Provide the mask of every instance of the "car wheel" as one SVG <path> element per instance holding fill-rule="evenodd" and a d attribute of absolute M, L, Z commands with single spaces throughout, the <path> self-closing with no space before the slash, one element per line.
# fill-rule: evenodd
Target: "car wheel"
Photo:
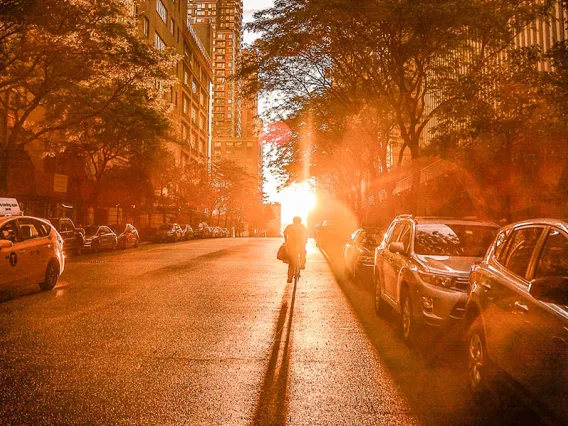
<path fill-rule="evenodd" d="M 56 261 L 52 260 L 48 265 L 46 269 L 45 276 L 45 281 L 39 284 L 41 290 L 47 291 L 53 289 L 57 283 L 59 276 L 59 270 L 58 265 Z"/>
<path fill-rule="evenodd" d="M 135 248 L 138 248 L 139 244 L 139 240 L 137 238 L 134 245 Z"/>
<path fill-rule="evenodd" d="M 417 326 L 413 315 L 412 300 L 407 290 L 402 293 L 401 308 L 401 313 L 400 317 L 401 321 L 401 331 L 403 340 L 406 345 L 411 346 L 415 343 L 416 339 L 417 331 Z"/>
<path fill-rule="evenodd" d="M 374 290 L 374 303 L 375 313 L 380 316 L 384 315 L 386 311 L 386 302 L 382 298 L 382 291 L 379 277 L 375 274 L 374 283 L 375 281 Z"/>
<path fill-rule="evenodd" d="M 100 243 L 98 242 L 94 242 L 96 243 L 93 243 L 91 247 L 92 247 L 92 249 L 93 253 L 97 253 L 100 252 Z"/>
<path fill-rule="evenodd" d="M 482 325 L 478 318 L 474 322 L 469 329 L 467 335 L 468 349 L 467 353 L 469 378 L 469 385 L 472 392 L 478 398 L 482 397 L 488 390 L 493 377 L 493 369 L 487 356 L 486 341 Z"/>

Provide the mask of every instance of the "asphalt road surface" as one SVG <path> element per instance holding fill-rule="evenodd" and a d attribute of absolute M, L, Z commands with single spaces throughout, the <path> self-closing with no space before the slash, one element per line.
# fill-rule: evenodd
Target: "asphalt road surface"
<path fill-rule="evenodd" d="M 309 246 L 308 267 L 297 286 L 286 284 L 286 266 L 274 258 L 281 241 L 272 239 L 226 239 L 143 246 L 139 248 L 70 258 L 60 282 L 52 292 L 40 292 L 36 287 L 0 290 L 0 424 L 138 424 L 165 425 L 228 424 L 355 425 L 532 424 L 538 419 L 514 397 L 497 395 L 495 400 L 475 404 L 468 393 L 460 346 L 436 338 L 420 349 L 409 350 L 399 339 L 395 318 L 377 318 L 373 312 L 372 295 L 363 285 L 345 280 L 311 242 Z"/>

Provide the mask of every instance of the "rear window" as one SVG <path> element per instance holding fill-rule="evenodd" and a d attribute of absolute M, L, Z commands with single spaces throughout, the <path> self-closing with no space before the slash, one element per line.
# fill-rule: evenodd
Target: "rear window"
<path fill-rule="evenodd" d="M 454 224 L 418 224 L 416 228 L 415 247 L 415 253 L 421 255 L 457 256 L 466 257 L 482 257 L 494 239 L 496 235 L 498 228 L 489 226 Z"/>
<path fill-rule="evenodd" d="M 100 227 L 94 226 L 87 226 L 85 230 L 87 236 L 91 236 L 96 234 L 99 228 Z"/>

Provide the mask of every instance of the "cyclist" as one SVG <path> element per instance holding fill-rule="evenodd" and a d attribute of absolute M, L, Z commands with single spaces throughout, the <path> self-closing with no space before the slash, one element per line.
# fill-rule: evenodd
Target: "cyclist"
<path fill-rule="evenodd" d="M 305 270 L 306 254 L 306 245 L 308 237 L 308 232 L 306 227 L 301 223 L 302 221 L 300 217 L 293 217 L 293 224 L 288 226 L 284 231 L 284 237 L 286 244 L 288 255 L 290 259 L 288 270 L 288 283 L 291 283 L 293 278 L 298 255 L 300 255 L 300 268 Z"/>

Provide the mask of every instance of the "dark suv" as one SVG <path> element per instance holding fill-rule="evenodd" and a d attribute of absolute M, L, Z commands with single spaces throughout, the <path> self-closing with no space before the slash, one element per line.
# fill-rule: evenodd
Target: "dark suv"
<path fill-rule="evenodd" d="M 72 252 L 75 254 L 81 254 L 85 243 L 85 234 L 83 229 L 76 228 L 72 220 L 68 218 L 53 218 L 49 220 L 54 227 L 62 237 L 64 242 L 64 252 Z"/>
<path fill-rule="evenodd" d="M 480 264 L 474 266 L 471 276 L 471 288 L 466 307 L 466 317 L 468 328 L 468 360 L 471 390 L 479 394 L 488 388 L 492 367 L 496 365 L 532 393 L 539 398 L 546 411 L 559 418 L 551 423 L 566 421 L 568 415 L 568 222 L 554 219 L 535 219 L 510 225 L 501 230 Z"/>
<path fill-rule="evenodd" d="M 416 336 L 424 324 L 434 328 L 445 329 L 464 318 L 469 280 L 472 264 L 481 260 L 499 228 L 491 222 L 437 217 L 414 217 L 410 215 L 400 215 L 392 222 L 382 242 L 375 251 L 374 268 L 375 286 L 375 310 L 379 314 L 388 304 L 400 314 L 402 332 L 405 343 L 410 343 Z"/>

